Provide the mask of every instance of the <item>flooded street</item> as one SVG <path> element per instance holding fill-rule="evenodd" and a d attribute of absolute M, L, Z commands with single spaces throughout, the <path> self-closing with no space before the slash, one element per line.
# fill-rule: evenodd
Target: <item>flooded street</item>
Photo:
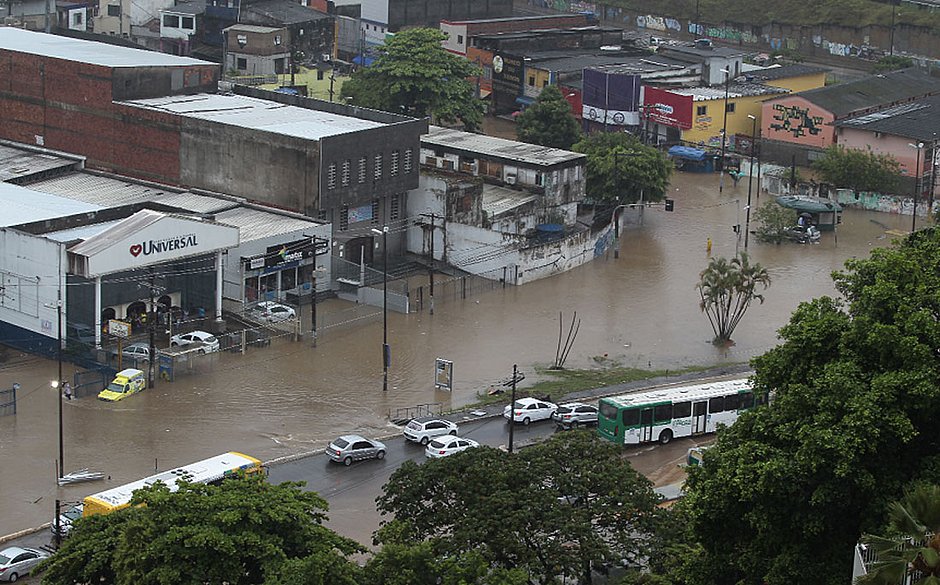
<path fill-rule="evenodd" d="M 708 260 L 706 241 L 712 239 L 712 255 L 734 256 L 736 237 L 731 227 L 745 216 L 746 180 L 718 195 L 718 175 L 677 174 L 673 182 L 674 214 L 656 208 L 645 210 L 642 227 L 634 210 L 626 213 L 619 260 L 610 254 L 563 275 L 518 287 L 497 289 L 462 300 L 438 300 L 434 313 L 388 314 L 392 357 L 388 393 L 382 393 L 382 317 L 322 331 L 316 349 L 307 342 L 284 342 L 243 354 L 219 354 L 210 375 L 183 377 L 112 405 L 89 398 L 64 403 L 65 470 L 87 467 L 105 472 L 112 480 L 57 489 L 54 482 L 57 451 L 56 393 L 48 386 L 55 373 L 56 363 L 32 358 L 0 366 L 0 387 L 21 383 L 18 415 L 0 417 L 0 494 L 0 536 L 51 520 L 54 499 L 72 500 L 164 469 L 234 449 L 267 460 L 323 448 L 331 437 L 347 430 L 380 435 L 395 431 L 386 421 L 390 409 L 440 401 L 445 409 L 473 402 L 477 394 L 511 373 L 513 362 L 533 380 L 534 366 L 552 364 L 558 340 L 558 312 L 564 312 L 565 329 L 575 310 L 582 324 L 566 366 L 573 368 L 597 367 L 601 355 L 606 363 L 662 369 L 743 361 L 774 346 L 777 332 L 800 301 L 835 293 L 829 274 L 850 257 L 866 257 L 871 249 L 891 243 L 884 230 L 904 230 L 911 218 L 847 210 L 837 235 L 825 232 L 819 245 L 765 245 L 750 239 L 751 259 L 764 265 L 773 279 L 764 304 L 754 304 L 734 334 L 735 345 L 724 351 L 709 344 L 713 332 L 699 308 L 695 285 Z M 454 393 L 434 391 L 433 369 L 436 356 L 454 360 Z M 335 299 L 318 305 L 322 315 L 343 310 L 349 304 Z M 304 307 L 303 323 L 309 323 L 308 307 Z M 754 206 L 769 199 L 764 193 Z"/>

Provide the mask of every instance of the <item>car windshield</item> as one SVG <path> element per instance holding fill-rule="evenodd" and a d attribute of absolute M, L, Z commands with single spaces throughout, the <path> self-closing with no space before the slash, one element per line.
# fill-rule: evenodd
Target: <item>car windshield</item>
<path fill-rule="evenodd" d="M 347 441 L 341 438 L 337 438 L 337 439 L 333 441 L 333 445 L 340 449 L 342 449 L 346 448 L 349 444 Z"/>
<path fill-rule="evenodd" d="M 442 443 L 444 442 L 437 440 L 435 440 L 430 443 L 430 447 L 434 449 L 442 449 L 446 447 L 445 443 Z"/>
<path fill-rule="evenodd" d="M 112 381 L 107 388 L 109 391 L 117 393 L 123 393 L 125 390 L 125 385 L 113 382 Z"/>
<path fill-rule="evenodd" d="M 213 343 L 216 341 L 216 337 L 211 335 L 204 338 L 204 341 L 208 343 Z"/>
<path fill-rule="evenodd" d="M 70 520 L 74 520 L 78 518 L 82 517 L 83 511 L 81 508 L 73 507 L 65 512 L 63 515 L 66 518 Z"/>
<path fill-rule="evenodd" d="M 2 554 L 0 554 L 0 566 L 5 565 L 10 562 L 11 558 L 8 557 Z"/>
<path fill-rule="evenodd" d="M 414 421 L 409 422 L 407 426 L 407 428 L 414 430 L 421 430 L 421 424 L 416 421 L 412 420 Z"/>

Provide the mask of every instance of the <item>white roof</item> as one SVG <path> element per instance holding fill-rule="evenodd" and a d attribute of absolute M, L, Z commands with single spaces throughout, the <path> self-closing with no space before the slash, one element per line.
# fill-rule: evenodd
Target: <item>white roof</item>
<path fill-rule="evenodd" d="M 46 238 L 56 241 L 67 243 L 79 240 L 84 240 L 100 233 L 119 223 L 122 220 L 115 220 L 91 225 L 77 227 L 44 234 Z"/>
<path fill-rule="evenodd" d="M 654 403 L 697 399 L 706 399 L 710 397 L 751 390 L 752 386 L 749 379 L 737 379 L 684 386 L 658 389 L 644 392 L 640 392 L 602 399 L 622 407 L 634 406 Z"/>
<path fill-rule="evenodd" d="M 210 62 L 151 51 L 131 48 L 37 32 L 11 27 L 0 27 L 0 48 L 18 52 L 106 67 L 177 67 L 197 65 L 218 65 Z"/>
<path fill-rule="evenodd" d="M 196 94 L 196 95 L 164 97 L 129 101 L 125 104 L 219 123 L 305 139 L 319 140 L 325 137 L 350 133 L 385 126 L 378 122 L 316 110 L 287 105 L 272 101 L 236 95 Z"/>
<path fill-rule="evenodd" d="M 449 148 L 475 154 L 481 158 L 501 158 L 520 163 L 543 167 L 574 161 L 584 164 L 586 155 L 565 150 L 452 129 L 431 125 L 427 135 L 421 136 L 421 143 L 424 148 L 433 149 L 437 147 L 444 149 Z"/>
<path fill-rule="evenodd" d="M 492 219 L 496 219 L 510 211 L 536 200 L 538 196 L 529 192 L 514 190 L 506 187 L 484 184 L 482 195 L 482 209 L 486 212 L 488 217 Z"/>
<path fill-rule="evenodd" d="M 104 209 L 99 206 L 17 186 L 9 183 L 0 183 L 0 208 L 3 212 L 0 216 L 0 227 L 12 226 Z"/>

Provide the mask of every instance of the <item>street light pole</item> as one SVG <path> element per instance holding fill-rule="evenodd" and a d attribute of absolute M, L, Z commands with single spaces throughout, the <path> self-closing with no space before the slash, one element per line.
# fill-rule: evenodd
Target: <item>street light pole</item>
<path fill-rule="evenodd" d="M 387 322 L 387 309 L 388 267 L 388 259 L 387 242 L 388 226 L 384 226 L 381 231 L 374 228 L 371 230 L 373 233 L 382 235 L 383 257 L 383 347 L 382 351 L 383 365 L 383 392 L 387 392 L 388 388 L 388 373 L 390 358 L 390 349 L 388 343 L 387 333 L 388 329 Z"/>
<path fill-rule="evenodd" d="M 748 113 L 748 118 L 752 119 L 752 135 L 749 172 L 747 205 L 746 208 L 746 215 L 744 241 L 744 247 L 747 251 L 749 238 L 749 221 L 751 209 L 751 200 L 755 154 L 756 130 L 756 117 Z"/>
<path fill-rule="evenodd" d="M 920 170 L 921 152 L 924 147 L 924 142 L 918 142 L 917 144 L 909 143 L 909 146 L 917 150 L 916 162 L 914 172 L 914 185 L 913 198 L 912 221 L 912 225 L 911 232 L 913 233 L 916 228 L 916 219 L 918 199 L 919 196 L 918 191 L 920 184 L 921 172 Z"/>
<path fill-rule="evenodd" d="M 57 349 L 58 375 L 56 383 L 56 387 L 58 395 L 58 424 L 59 478 L 61 479 L 64 474 L 64 450 L 63 427 L 63 409 L 62 356 L 62 299 L 61 280 L 61 269 L 58 276 L 59 282 L 57 298 Z"/>
<path fill-rule="evenodd" d="M 730 77 L 730 70 L 726 69 L 719 70 L 725 74 L 725 89 L 724 106 L 723 125 L 721 133 L 720 166 L 719 193 L 722 193 L 723 189 L 724 175 L 726 138 L 727 128 L 728 104 L 729 95 Z"/>

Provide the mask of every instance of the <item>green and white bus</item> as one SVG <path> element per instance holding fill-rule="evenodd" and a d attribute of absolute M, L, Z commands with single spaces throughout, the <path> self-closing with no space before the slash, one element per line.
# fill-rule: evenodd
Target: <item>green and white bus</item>
<path fill-rule="evenodd" d="M 766 401 L 762 397 L 756 400 L 751 384 L 747 378 L 677 387 L 665 388 L 601 399 L 599 404 L 598 431 L 601 437 L 619 444 L 637 444 L 657 441 L 664 445 L 676 437 L 685 437 L 715 432 L 719 425 L 730 425 L 736 420 L 740 413 Z"/>

